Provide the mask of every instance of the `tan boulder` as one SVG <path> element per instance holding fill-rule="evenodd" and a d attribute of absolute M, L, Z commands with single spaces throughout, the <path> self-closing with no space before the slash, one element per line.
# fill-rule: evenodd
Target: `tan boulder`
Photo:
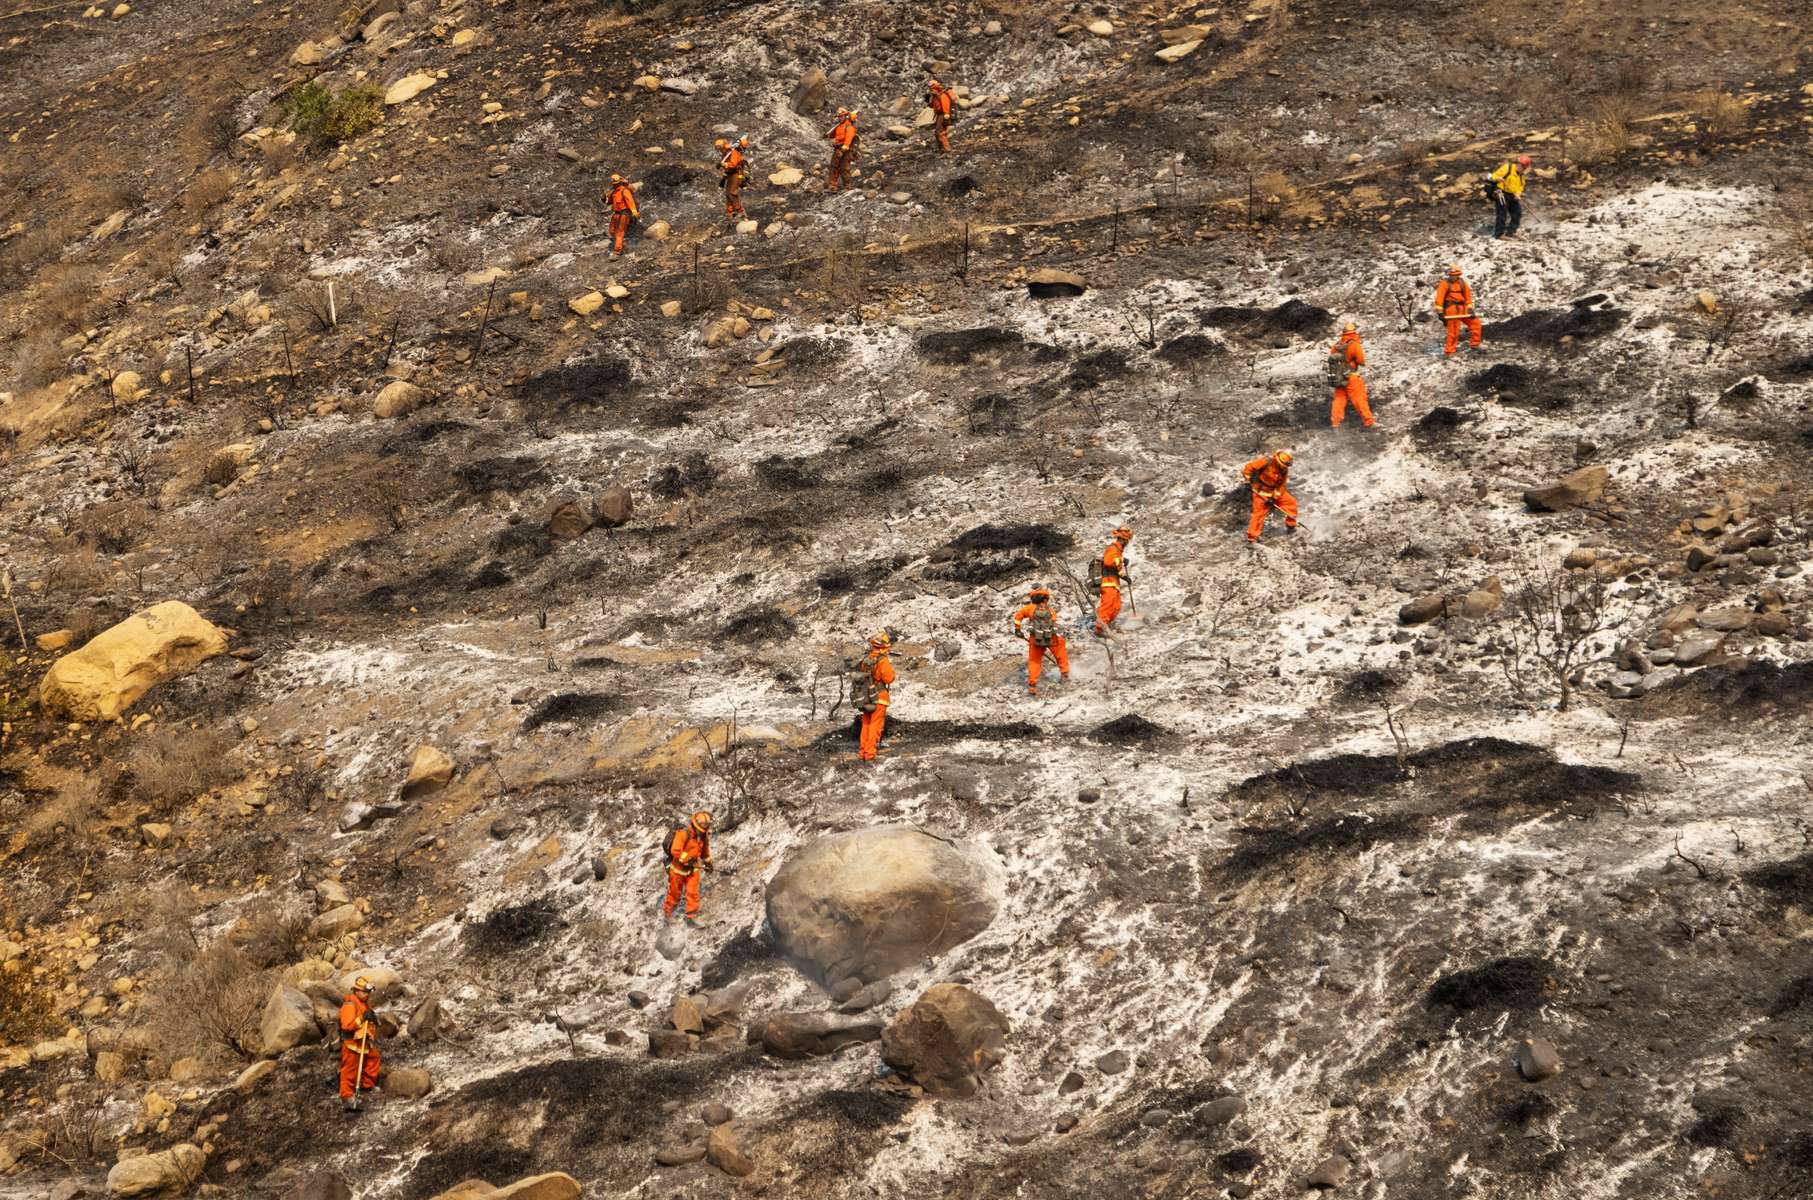
<path fill-rule="evenodd" d="M 603 306 L 605 299 L 601 292 L 594 290 L 569 301 L 569 308 L 576 314 L 582 316 L 588 316 L 594 313 Z"/>
<path fill-rule="evenodd" d="M 256 449 L 252 443 L 242 442 L 228 445 L 216 450 L 211 456 L 205 470 L 205 478 L 210 484 L 223 485 L 232 482 L 255 453 Z"/>
<path fill-rule="evenodd" d="M 39 688 L 41 705 L 48 714 L 78 720 L 113 720 L 155 685 L 184 674 L 227 649 L 227 635 L 183 603 L 170 600 L 147 609 L 106 630 L 79 649 L 59 659 L 46 674 Z"/>
<path fill-rule="evenodd" d="M 438 81 L 435 75 L 427 72 L 415 72 L 393 83 L 386 91 L 383 99 L 384 105 L 393 106 L 407 102 L 435 85 Z"/>
<path fill-rule="evenodd" d="M 150 1195 L 177 1195 L 188 1190 L 200 1177 L 206 1166 L 208 1156 L 198 1147 L 187 1142 L 161 1152 L 124 1159 L 114 1165 L 107 1175 L 106 1185 L 109 1196 L 126 1197 Z"/>
<path fill-rule="evenodd" d="M 555 1172 L 526 1178 L 494 1190 L 485 1200 L 578 1200 L 582 1193 L 579 1183 L 571 1176 L 560 1172 Z"/>
<path fill-rule="evenodd" d="M 382 419 L 390 419 L 406 415 L 420 404 L 425 395 L 421 388 L 405 380 L 397 380 L 385 385 L 373 402 L 373 416 Z"/>
<path fill-rule="evenodd" d="M 425 744 L 416 749 L 402 792 L 406 798 L 434 791 L 446 785 L 453 778 L 455 767 L 453 760 L 444 752 L 433 746 Z"/>

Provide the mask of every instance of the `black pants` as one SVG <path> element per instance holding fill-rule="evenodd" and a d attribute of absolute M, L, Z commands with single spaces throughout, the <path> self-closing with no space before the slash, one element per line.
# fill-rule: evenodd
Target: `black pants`
<path fill-rule="evenodd" d="M 1521 204 L 1519 197 L 1511 196 L 1501 190 L 1494 193 L 1494 201 L 1496 210 L 1494 238 L 1515 234 L 1520 226 L 1522 213 Z"/>

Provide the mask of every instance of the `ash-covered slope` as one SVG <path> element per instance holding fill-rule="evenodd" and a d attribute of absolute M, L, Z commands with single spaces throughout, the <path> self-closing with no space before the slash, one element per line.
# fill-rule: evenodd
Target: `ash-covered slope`
<path fill-rule="evenodd" d="M 7 675 L 4 1118 L 2 1195 L 99 1182 L 122 1150 L 203 1149 L 197 1190 L 280 1196 L 311 1172 L 338 1172 L 360 1197 L 427 1199 L 462 1181 L 567 1171 L 595 1194 L 1290 1195 L 1577 1197 L 1799 1194 L 1813 1162 L 1796 1084 L 1808 1037 L 1805 573 L 1810 288 L 1803 223 L 1808 64 L 1781 61 L 1766 6 L 1652 30 L 1554 24 L 1549 43 L 1472 45 L 1446 8 L 1407 22 L 1304 6 L 1100 13 L 770 4 L 660 12 L 467 2 L 363 17 L 340 48 L 330 5 L 223 15 L 173 2 L 111 19 L 8 16 L 69 102 L 7 105 L 33 226 L 9 237 L 12 396 L 1 530 L 26 647 Z M 1001 911 L 981 934 L 893 978 L 837 1019 L 885 1024 L 940 980 L 972 987 L 1007 1018 L 1005 1055 L 975 1098 L 928 1098 L 885 1069 L 873 1040 L 798 1060 L 761 1044 L 770 1017 L 843 1005 L 769 948 L 762 891 L 789 854 L 821 833 L 901 823 L 977 848 L 1007 879 Z M 32 707 L 60 628 L 76 641 L 167 598 L 232 629 L 235 652 L 154 690 L 122 724 L 69 726 Z M 391 1086 L 355 1121 L 332 1096 L 333 1052 L 306 1040 L 265 1066 L 267 997 L 363 968 L 397 972 L 388 1067 L 428 1071 L 425 1099 Z M 231 111 L 230 141 L 164 144 L 197 160 L 83 208 L 83 154 L 149 155 L 176 79 Z M 281 148 L 276 95 L 310 78 L 332 91 L 436 76 L 343 146 Z M 816 170 L 825 116 L 788 106 L 808 67 L 844 68 L 826 98 L 873 114 L 858 192 L 761 182 L 785 164 Z M 878 625 L 897 629 L 900 677 L 881 763 L 855 763 L 842 661 Z M 698 806 L 720 818 L 701 927 L 663 927 L 657 838 Z M 1071 642 L 1072 679 L 1028 700 L 1008 616 L 1034 581 L 1056 586 Z M 1091 639 L 1077 577 L 1119 523 L 1133 524 L 1134 601 L 1110 647 Z M 1247 549 L 1240 463 L 1288 445 L 1305 527 Z M 1523 239 L 1484 240 L 1470 175 L 1519 145 L 1541 155 Z M 1344 316 L 1363 328 L 1378 427 L 1329 430 L 1321 358 Z M 1436 69 L 1534 64 L 1560 41 L 1599 107 L 1442 83 Z M 885 128 L 932 61 L 970 92 L 950 159 Z M 720 226 L 706 146 L 722 125 L 756 135 L 755 234 Z M 1427 304 L 1437 270 L 1465 263 L 1488 323 L 1484 348 L 1446 361 Z M 613 169 L 643 180 L 644 236 L 608 260 L 595 191 Z M 1704 70 L 1619 83 L 1586 67 L 1701 39 Z M 1340 84 L 1402 68 L 1354 114 L 1299 83 L 1341 34 Z M 723 1105 L 755 1171 L 739 1184 L 699 1148 Z M 1604 484 L 1561 512 L 1532 512 L 1524 493 L 1602 467 Z M 1083 276 L 1082 296 L 1032 299 L 1023 280 L 1044 265 Z M 451 781 L 402 792 L 421 745 L 453 759 Z M 1160 30 L 1207 24 L 1194 55 L 1164 67 Z M 1755 78 L 1730 112 L 1700 93 L 1713 76 Z M 1525 1041 L 1553 1047 L 1560 1072 L 1523 1060 Z M 326 60 L 290 62 L 305 35 Z"/>

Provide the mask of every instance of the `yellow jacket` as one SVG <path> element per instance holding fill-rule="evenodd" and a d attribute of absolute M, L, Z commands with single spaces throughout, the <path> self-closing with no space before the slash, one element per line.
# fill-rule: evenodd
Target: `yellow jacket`
<path fill-rule="evenodd" d="M 1510 196 L 1519 197 L 1523 194 L 1525 183 L 1525 176 L 1514 162 L 1507 161 L 1490 174 L 1489 178 Z"/>

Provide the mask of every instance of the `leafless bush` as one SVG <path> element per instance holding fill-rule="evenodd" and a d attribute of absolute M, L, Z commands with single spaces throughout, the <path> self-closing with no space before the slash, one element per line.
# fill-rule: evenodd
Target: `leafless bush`
<path fill-rule="evenodd" d="M 199 904 L 193 892 L 181 887 L 152 889 L 142 920 L 146 947 L 168 965 L 178 967 L 188 963 L 201 952 L 201 944 L 193 925 L 199 912 Z"/>
<path fill-rule="evenodd" d="M 71 329 L 81 326 L 96 303 L 100 275 L 94 267 L 75 265 L 59 265 L 46 268 L 38 274 L 41 286 L 35 305 L 36 314 L 53 322 L 60 328 Z"/>
<path fill-rule="evenodd" d="M 838 303 L 853 307 L 859 306 L 863 302 L 866 292 L 866 260 L 858 240 L 851 236 L 845 236 L 832 244 L 825 254 L 820 281 L 821 289 Z"/>
<path fill-rule="evenodd" d="M 299 145 L 296 139 L 274 134 L 264 138 L 258 143 L 260 153 L 270 175 L 277 176 L 294 164 L 299 156 Z"/>
<path fill-rule="evenodd" d="M 25 959 L 16 959 L 0 967 L 0 1042 L 29 1045 L 57 1031 L 52 989 L 48 982 L 34 977 Z"/>
<path fill-rule="evenodd" d="M 59 339 L 52 329 L 43 327 L 23 338 L 16 353 L 12 382 L 13 390 L 24 393 L 46 386 L 62 374 L 68 359 L 59 346 Z"/>
<path fill-rule="evenodd" d="M 1254 222 L 1263 224 L 1276 222 L 1297 197 L 1297 188 L 1283 172 L 1269 169 L 1251 177 L 1249 188 L 1249 214 Z"/>
<path fill-rule="evenodd" d="M 140 543 L 149 521 L 149 513 L 141 502 L 129 500 L 105 502 L 89 507 L 77 518 L 72 531 L 79 542 L 105 555 L 116 556 L 127 552 Z"/>
<path fill-rule="evenodd" d="M 98 779 L 93 776 L 85 776 L 62 787 L 51 797 L 33 808 L 22 823 L 22 831 L 30 843 L 52 836 L 61 846 L 85 846 L 93 842 L 93 819 L 100 800 L 101 790 Z"/>
<path fill-rule="evenodd" d="M 45 536 L 46 546 L 51 555 L 44 577 L 46 588 L 51 595 L 73 600 L 80 600 L 106 590 L 113 576 L 108 561 L 92 547 L 85 544 L 71 532 L 56 532 Z"/>
<path fill-rule="evenodd" d="M 261 1052 L 260 1018 L 276 972 L 261 968 L 251 956 L 221 936 L 153 984 L 147 1006 L 148 1023 L 172 1056 L 217 1056 L 223 1051 L 242 1059 L 253 1059 Z"/>
<path fill-rule="evenodd" d="M 194 177 L 182 198 L 182 209 L 193 218 L 211 209 L 231 195 L 237 182 L 237 174 L 231 167 L 220 167 L 204 171 Z"/>
<path fill-rule="evenodd" d="M 265 968 L 287 965 L 301 960 L 311 915 L 300 903 L 285 903 L 269 898 L 263 898 L 253 904 L 228 933 L 229 942 L 239 949 L 258 967 Z"/>
<path fill-rule="evenodd" d="M 1696 94 L 1692 99 L 1691 106 L 1708 138 L 1722 138 L 1735 136 L 1743 132 L 1749 123 L 1749 111 L 1741 101 L 1731 94 L 1716 90 L 1707 90 Z"/>
<path fill-rule="evenodd" d="M 707 750 L 704 765 L 722 799 L 716 816 L 716 829 L 726 833 L 746 819 L 769 810 L 773 792 L 763 785 L 766 765 L 758 748 L 740 740 L 735 712 L 719 731 L 715 745 L 712 730 L 700 731 Z"/>
<path fill-rule="evenodd" d="M 163 727 L 141 738 L 126 756 L 126 773 L 130 797 L 159 814 L 168 814 L 186 802 L 232 780 L 237 774 L 227 760 L 235 739 L 222 728 Z"/>
<path fill-rule="evenodd" d="M 85 227 L 85 221 L 73 211 L 53 207 L 47 210 L 31 227 L 0 245 L 0 277 L 26 275 L 40 265 L 59 255 L 66 245 L 81 235 Z"/>
<path fill-rule="evenodd" d="M 1489 648 L 1497 653 L 1506 681 L 1519 699 L 1526 699 L 1544 680 L 1556 691 L 1559 711 L 1567 711 L 1585 668 L 1608 653 L 1631 614 L 1626 606 L 1617 602 L 1603 579 L 1551 565 L 1524 575 L 1505 598 Z"/>

